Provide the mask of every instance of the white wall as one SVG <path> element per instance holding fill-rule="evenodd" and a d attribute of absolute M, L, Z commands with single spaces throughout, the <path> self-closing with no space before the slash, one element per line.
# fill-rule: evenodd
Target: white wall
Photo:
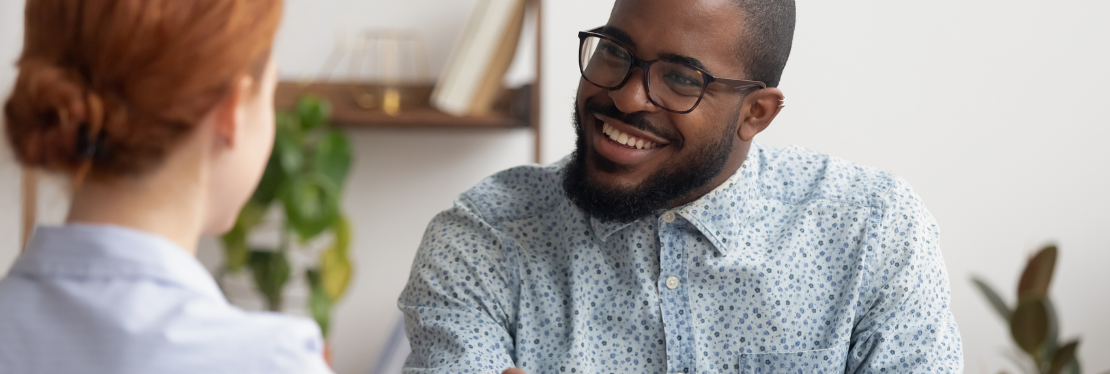
<path fill-rule="evenodd" d="M 1110 71 L 1110 21 L 1110 3 L 1092 0 L 1046 3 L 1000 1 L 911 3 L 872 1 L 800 2 L 794 51 L 781 86 L 787 97 L 787 109 L 758 141 L 775 145 L 796 144 L 895 172 L 912 182 L 942 227 L 942 245 L 953 287 L 953 308 L 962 329 L 968 373 L 992 373 L 1010 367 L 1000 353 L 1010 345 L 1005 329 L 967 282 L 971 273 L 981 274 L 1011 298 L 1026 253 L 1046 241 L 1057 240 L 1062 251 L 1052 291 L 1061 314 L 1064 336 L 1082 335 L 1081 357 L 1089 373 L 1110 369 L 1110 333 L 1110 294 L 1104 289 L 1110 282 L 1110 248 L 1101 234 L 1110 220 L 1100 213 L 1110 210 L 1110 148 L 1100 142 L 1110 137 Z M 460 192 L 493 171 L 530 160 L 529 132 L 456 132 L 353 131 L 360 154 L 345 206 L 356 224 L 358 273 L 350 294 L 336 312 L 335 361 L 340 373 L 366 373 L 380 348 L 412 257 L 427 220 Z M 288 0 L 289 13 L 278 40 L 277 55 L 286 77 L 314 74 L 330 49 L 338 20 L 353 30 L 369 25 L 418 27 L 426 31 L 436 72 L 476 0 L 417 0 L 406 2 L 338 0 Z M 570 112 L 577 81 L 575 32 L 605 23 L 613 0 L 547 0 L 544 9 L 544 162 L 556 161 L 573 148 Z M 0 270 L 14 257 L 18 231 L 18 174 L 5 147 L 0 154 Z M 0 1 L 0 89 L 6 91 L 13 76 L 10 65 L 19 49 L 21 1 Z"/>
<path fill-rule="evenodd" d="M 12 161 L 12 154 L 6 140 L 0 142 L 0 239 L 0 268 L 4 274 L 18 253 L 18 248 L 21 229 L 20 220 L 20 172 L 18 166 Z M 18 56 L 19 47 L 22 43 L 22 2 L 12 1 L 0 2 L 0 97 L 6 98 L 9 94 L 15 78 L 15 69 L 11 66 Z"/>
<path fill-rule="evenodd" d="M 541 120 L 542 143 L 541 148 L 541 161 L 547 164 L 558 160 L 573 152 L 575 145 L 575 138 L 572 121 L 573 106 L 580 78 L 578 63 L 578 54 L 579 40 L 576 33 L 603 25 L 607 22 L 614 0 L 544 0 L 542 31 L 543 64 L 542 81 L 543 90 Z"/>

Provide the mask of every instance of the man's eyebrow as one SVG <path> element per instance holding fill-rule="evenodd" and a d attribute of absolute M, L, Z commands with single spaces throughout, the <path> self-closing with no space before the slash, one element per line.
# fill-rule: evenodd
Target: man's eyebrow
<path fill-rule="evenodd" d="M 616 27 L 607 25 L 601 28 L 600 33 L 610 37 L 621 43 L 622 43 L 631 48 L 635 48 L 636 44 L 628 33 Z"/>
<path fill-rule="evenodd" d="M 601 28 L 599 32 L 631 48 L 635 49 L 636 45 L 635 42 L 628 33 L 616 27 L 606 25 Z M 672 53 L 660 53 L 658 59 L 661 60 L 686 64 L 700 69 L 707 72 L 709 71 L 702 62 L 695 58 L 683 55 Z"/>
<path fill-rule="evenodd" d="M 672 53 L 659 53 L 659 59 L 661 60 L 686 64 L 695 67 L 704 71 L 708 72 L 708 70 L 703 63 L 699 60 L 695 58 L 683 55 L 676 54 Z"/>

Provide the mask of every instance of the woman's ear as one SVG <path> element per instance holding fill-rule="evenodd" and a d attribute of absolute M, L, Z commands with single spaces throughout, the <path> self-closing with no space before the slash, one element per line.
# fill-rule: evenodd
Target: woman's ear
<path fill-rule="evenodd" d="M 738 126 L 738 135 L 742 141 L 752 141 L 755 136 L 767 128 L 784 106 L 784 97 L 782 91 L 775 87 L 769 87 L 750 93 L 745 97 L 741 114 Z"/>
<path fill-rule="evenodd" d="M 214 108 L 214 134 L 218 143 L 230 147 L 234 147 L 246 121 L 247 114 L 243 107 L 250 97 L 253 80 L 250 76 L 242 76 L 231 88 L 221 101 Z"/>

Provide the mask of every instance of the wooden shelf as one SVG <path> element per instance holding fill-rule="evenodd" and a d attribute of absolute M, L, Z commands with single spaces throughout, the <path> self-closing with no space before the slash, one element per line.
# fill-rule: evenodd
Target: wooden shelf
<path fill-rule="evenodd" d="M 280 111 L 293 106 L 297 98 L 306 94 L 315 94 L 330 101 L 333 109 L 331 122 L 338 126 L 354 128 L 435 129 L 502 129 L 531 127 L 537 118 L 532 115 L 532 86 L 505 90 L 490 112 L 486 115 L 457 117 L 440 111 L 430 106 L 429 101 L 432 85 L 403 85 L 398 87 L 402 97 L 400 114 L 391 117 L 379 108 L 364 109 L 357 104 L 355 96 L 367 94 L 377 99 L 372 101 L 380 102 L 383 90 L 381 86 L 351 83 L 336 82 L 304 84 L 292 82 L 279 82 L 275 97 L 275 104 Z"/>

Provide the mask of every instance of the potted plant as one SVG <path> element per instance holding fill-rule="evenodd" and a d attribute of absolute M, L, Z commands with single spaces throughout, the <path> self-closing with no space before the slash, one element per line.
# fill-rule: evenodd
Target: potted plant
<path fill-rule="evenodd" d="M 233 273 L 249 269 L 257 289 L 263 297 L 268 311 L 282 310 L 282 293 L 293 271 L 288 256 L 291 250 L 303 250 L 309 243 L 326 245 L 314 266 L 309 266 L 305 273 L 310 288 L 307 309 L 319 325 L 324 335 L 328 335 L 331 308 L 344 294 L 352 276 L 352 266 L 349 254 L 351 235 L 349 223 L 340 210 L 340 198 L 351 165 L 352 153 L 349 141 L 345 134 L 328 126 L 327 121 L 330 115 L 330 104 L 316 96 L 306 96 L 299 99 L 291 112 L 277 112 L 275 143 L 261 182 L 239 214 L 234 228 L 222 237 L 225 251 L 224 273 Z M 251 233 L 261 225 L 271 208 L 282 211 L 277 220 L 279 241 L 277 247 L 260 247 L 247 240 Z"/>

